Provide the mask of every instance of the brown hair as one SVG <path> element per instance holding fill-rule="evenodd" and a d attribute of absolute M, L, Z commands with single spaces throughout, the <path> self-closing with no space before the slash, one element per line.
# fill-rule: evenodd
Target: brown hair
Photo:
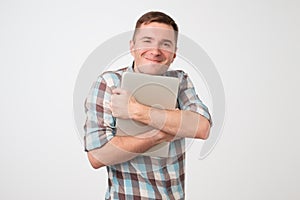
<path fill-rule="evenodd" d="M 164 24 L 171 25 L 174 30 L 175 34 L 175 39 L 177 42 L 178 32 L 178 27 L 176 23 L 171 17 L 166 14 L 162 12 L 156 11 L 150 11 L 141 16 L 136 23 L 135 29 L 133 37 L 134 39 L 136 32 L 136 30 L 141 27 L 142 24 L 148 24 L 154 22 L 162 23 Z"/>

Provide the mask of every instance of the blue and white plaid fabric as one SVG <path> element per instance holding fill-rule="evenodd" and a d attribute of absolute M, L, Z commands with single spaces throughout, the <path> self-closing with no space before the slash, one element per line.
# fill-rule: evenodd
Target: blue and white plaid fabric
<path fill-rule="evenodd" d="M 140 200 L 172 199 L 176 200 L 180 199 L 184 199 L 185 194 L 184 190 L 185 170 L 185 139 L 179 139 L 170 143 L 169 158 L 160 158 L 140 155 L 126 162 L 114 165 L 107 166 L 108 178 L 108 187 L 105 199 L 121 200 L 126 199 L 133 200 L 142 199 Z M 88 151 L 102 147 L 114 137 L 116 132 L 115 119 L 112 115 L 109 106 L 112 88 L 119 87 L 122 75 L 126 71 L 133 71 L 132 67 L 119 69 L 118 71 L 106 72 L 99 76 L 97 80 L 93 85 L 87 98 L 85 104 L 87 118 L 85 125 L 85 150 Z M 211 122 L 211 117 L 207 108 L 198 97 L 196 93 L 193 85 L 186 73 L 179 70 L 170 71 L 165 72 L 164 76 L 178 77 L 180 81 L 178 96 L 178 108 L 182 110 L 189 110 L 201 114 Z"/>

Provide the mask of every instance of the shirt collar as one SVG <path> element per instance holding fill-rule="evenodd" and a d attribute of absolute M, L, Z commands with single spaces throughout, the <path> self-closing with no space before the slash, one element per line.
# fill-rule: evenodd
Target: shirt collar
<path fill-rule="evenodd" d="M 134 65 L 134 61 L 133 60 L 132 65 L 129 65 L 128 69 L 127 67 L 127 72 L 134 72 L 134 68 L 133 70 Z"/>
<path fill-rule="evenodd" d="M 134 68 L 134 62 L 135 64 L 134 60 L 131 65 L 130 64 L 126 71 L 129 72 L 135 72 L 133 68 Z M 161 75 L 162 76 L 168 76 L 169 68 L 168 71 Z"/>

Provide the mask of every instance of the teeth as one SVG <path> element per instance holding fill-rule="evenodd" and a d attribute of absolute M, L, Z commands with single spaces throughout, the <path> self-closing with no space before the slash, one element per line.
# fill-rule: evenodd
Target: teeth
<path fill-rule="evenodd" d="M 148 58 L 145 59 L 152 61 L 159 62 L 160 62 L 160 60 L 156 60 Z"/>

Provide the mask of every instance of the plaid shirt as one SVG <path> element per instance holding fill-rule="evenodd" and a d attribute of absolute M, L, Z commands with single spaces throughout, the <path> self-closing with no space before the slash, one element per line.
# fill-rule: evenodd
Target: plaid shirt
<path fill-rule="evenodd" d="M 107 166 L 108 178 L 108 187 L 105 199 L 138 200 L 175 199 L 173 200 L 184 199 L 185 195 L 184 189 L 185 173 L 185 139 L 180 139 L 171 142 L 169 148 L 169 158 L 162 158 L 140 155 L 126 162 L 114 165 Z M 93 85 L 87 98 L 85 104 L 87 118 L 85 126 L 85 150 L 88 151 L 101 147 L 111 140 L 115 136 L 116 130 L 115 123 L 115 119 L 112 115 L 109 106 L 111 95 L 111 88 L 120 86 L 121 77 L 124 71 L 133 71 L 132 67 L 128 67 L 112 72 L 106 72 L 99 76 L 97 80 Z M 178 107 L 182 110 L 189 110 L 203 115 L 211 122 L 211 118 L 207 108 L 198 97 L 192 83 L 185 72 L 178 70 L 172 70 L 165 72 L 164 76 L 178 77 L 180 81 L 178 96 Z"/>

